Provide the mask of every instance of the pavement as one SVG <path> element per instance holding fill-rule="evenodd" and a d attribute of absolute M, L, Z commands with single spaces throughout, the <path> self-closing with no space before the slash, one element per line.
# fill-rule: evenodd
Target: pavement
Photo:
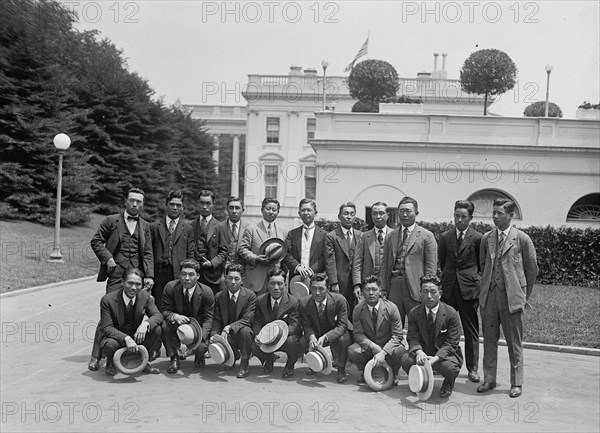
<path fill-rule="evenodd" d="M 99 318 L 99 302 L 105 287 L 89 278 L 32 290 L 0 296 L 1 341 L 0 360 L 0 377 L 1 431 L 87 432 L 104 431 L 251 431 L 260 432 L 283 431 L 457 431 L 464 432 L 545 431 L 600 431 L 600 356 L 524 348 L 525 376 L 522 397 L 510 399 L 509 363 L 506 347 L 499 347 L 498 387 L 484 395 L 475 393 L 477 385 L 468 381 L 463 366 L 451 398 L 442 400 L 438 396 L 442 378 L 437 375 L 433 396 L 424 403 L 410 392 L 406 375 L 402 374 L 398 385 L 385 392 L 376 393 L 355 381 L 359 374 L 355 366 L 349 366 L 350 380 L 345 384 L 337 384 L 335 372 L 327 376 L 305 377 L 307 365 L 298 363 L 295 377 L 282 380 L 283 358 L 277 362 L 273 374 L 264 375 L 256 357 L 251 360 L 248 379 L 236 379 L 236 369 L 228 373 L 209 359 L 204 370 L 194 369 L 191 360 L 182 361 L 182 371 L 175 375 L 166 374 L 168 359 L 163 356 L 152 364 L 161 369 L 161 375 L 106 376 L 103 369 L 91 373 L 87 368 L 95 327 Z"/>

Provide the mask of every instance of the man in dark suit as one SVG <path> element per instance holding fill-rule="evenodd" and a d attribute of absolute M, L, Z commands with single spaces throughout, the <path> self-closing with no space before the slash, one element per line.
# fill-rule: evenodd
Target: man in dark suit
<path fill-rule="evenodd" d="M 479 260 L 481 237 L 480 233 L 468 226 L 473 218 L 474 206 L 472 202 L 459 199 L 454 206 L 454 228 L 441 234 L 438 246 L 438 257 L 442 273 L 441 281 L 442 287 L 442 300 L 459 312 L 465 339 L 465 355 L 469 381 L 479 382 L 480 378 L 477 372 L 479 355 L 479 321 L 477 312 L 479 303 L 480 279 L 481 274 Z"/>
<path fill-rule="evenodd" d="M 511 388 L 509 396 L 513 398 L 522 395 L 523 369 L 522 337 L 523 333 L 522 318 L 523 312 L 532 293 L 534 283 L 539 271 L 535 248 L 529 236 L 511 225 L 516 205 L 513 201 L 506 199 L 496 199 L 493 203 L 492 217 L 496 228 L 483 235 L 481 243 L 481 261 L 483 270 L 480 299 L 484 348 L 483 366 L 484 372 L 484 383 L 478 387 L 477 392 L 486 392 L 496 387 L 497 355 L 500 325 L 506 340 L 509 355 Z"/>
<path fill-rule="evenodd" d="M 354 256 L 352 272 L 352 279 L 354 294 L 356 298 L 360 298 L 360 291 L 366 277 L 373 274 L 379 277 L 383 254 L 383 249 L 386 236 L 391 230 L 387 225 L 389 215 L 387 209 L 387 204 L 383 202 L 377 202 L 372 205 L 371 215 L 375 226 L 372 229 L 362 234 L 357 245 Z"/>
<path fill-rule="evenodd" d="M 355 307 L 353 314 L 353 321 L 354 327 L 353 336 L 355 342 L 348 349 L 350 361 L 354 363 L 361 372 L 359 383 L 365 383 L 363 371 L 367 363 L 374 357 L 376 364 L 385 361 L 391 366 L 395 376 L 400 367 L 402 355 L 406 352 L 403 341 L 402 326 L 399 312 L 395 304 L 381 297 L 381 290 L 378 283 L 378 276 L 373 274 L 364 278 L 362 292 L 364 300 Z"/>
<path fill-rule="evenodd" d="M 243 275 L 243 265 L 235 264 L 227 267 L 225 272 L 226 288 L 217 294 L 215 300 L 215 311 L 211 336 L 219 334 L 228 341 L 234 351 L 237 360 L 240 351 L 240 368 L 237 378 L 246 378 L 249 374 L 248 367 L 254 335 L 252 328 L 254 323 L 256 296 L 251 290 L 242 287 Z"/>
<path fill-rule="evenodd" d="M 324 247 L 327 234 L 324 230 L 316 226 L 314 222 L 316 216 L 318 212 L 316 203 L 313 199 L 303 198 L 299 204 L 299 215 L 304 225 L 291 230 L 286 237 L 287 252 L 284 262 L 291 273 L 291 277 L 300 275 L 303 280 L 308 280 L 314 273 L 321 273 L 325 271 L 325 256 Z"/>
<path fill-rule="evenodd" d="M 259 296 L 256 301 L 257 306 L 253 331 L 256 337 L 265 325 L 276 320 L 283 320 L 288 326 L 288 336 L 285 342 L 278 350 L 286 353 L 287 359 L 283 372 L 283 378 L 291 378 L 294 374 L 294 366 L 302 351 L 299 342 L 301 334 L 298 312 L 298 300 L 287 292 L 286 281 L 286 272 L 279 268 L 273 268 L 268 272 L 267 279 L 268 292 Z M 252 346 L 252 353 L 259 358 L 264 367 L 262 372 L 267 373 L 273 372 L 274 354 L 263 352 L 255 340 Z"/>
<path fill-rule="evenodd" d="M 190 318 L 196 318 L 202 329 L 202 341 L 195 351 L 194 367 L 200 368 L 205 365 L 204 356 L 208 348 L 207 342 L 212 329 L 215 301 L 213 293 L 208 286 L 198 283 L 200 265 L 194 258 L 181 261 L 179 279 L 170 282 L 164 287 L 162 303 L 162 312 L 164 319 L 162 326 L 162 341 L 171 360 L 167 372 L 173 374 L 180 370 L 180 364 L 178 350 L 181 344 L 177 333 L 178 326 L 190 323 Z"/>
<path fill-rule="evenodd" d="M 254 292 L 258 295 L 266 292 L 266 279 L 268 260 L 267 256 L 263 254 L 259 254 L 260 247 L 266 240 L 276 237 L 284 241 L 288 234 L 287 230 L 277 225 L 275 221 L 280 211 L 280 204 L 277 199 L 271 198 L 265 198 L 262 203 L 261 211 L 263 219 L 256 224 L 251 225 L 247 227 L 238 245 L 238 255 L 245 264 L 245 279 L 244 283 L 246 287 Z"/>
<path fill-rule="evenodd" d="M 357 243 L 362 235 L 362 233 L 352 227 L 355 219 L 356 211 L 356 207 L 353 203 L 349 202 L 341 205 L 339 208 L 338 218 L 341 226 L 327 234 L 325 246 L 326 268 L 326 272 L 331 285 L 330 288 L 331 292 L 340 293 L 348 301 L 349 309 L 348 313 L 351 316 L 356 300 L 353 290 L 352 283 L 352 266 Z"/>
<path fill-rule="evenodd" d="M 304 335 L 300 341 L 303 352 L 307 353 L 310 348 L 331 346 L 331 352 L 338 358 L 337 367 L 338 372 L 337 379 L 338 383 L 344 383 L 348 380 L 345 368 L 348 357 L 348 348 L 352 340 L 347 330 L 348 326 L 347 303 L 346 299 L 338 293 L 330 293 L 326 274 L 321 273 L 312 275 L 310 282 L 310 296 L 303 298 L 299 304 L 299 310 L 300 322 L 304 331 Z M 309 369 L 308 374 L 314 373 Z"/>
<path fill-rule="evenodd" d="M 118 290 L 122 287 L 122 277 L 126 269 L 130 267 L 138 267 L 144 274 L 144 289 L 151 290 L 153 285 L 154 265 L 150 225 L 140 217 L 144 202 L 144 191 L 138 188 L 130 188 L 125 203 L 125 213 L 107 216 L 100 224 L 90 243 L 91 247 L 101 264 L 97 281 L 107 281 L 106 294 Z M 98 327 L 95 334 L 91 358 L 88 367 L 92 372 L 98 370 L 102 354 L 100 344 L 101 333 Z"/>
<path fill-rule="evenodd" d="M 441 294 L 440 281 L 436 276 L 424 276 L 421 280 L 421 287 L 422 303 L 411 310 L 408 316 L 408 330 L 407 339 L 409 346 L 408 352 L 402 356 L 402 368 L 408 374 L 413 364 L 423 365 L 427 359 L 433 370 L 438 372 L 445 378 L 440 391 L 440 398 L 448 398 L 452 393 L 455 381 L 463 362 L 463 356 L 459 345 L 461 330 L 459 315 L 453 308 L 440 301 Z"/>
<path fill-rule="evenodd" d="M 157 307 L 162 310 L 161 306 L 163 289 L 167 283 L 180 277 L 180 263 L 187 258 L 194 258 L 194 235 L 192 227 L 182 217 L 184 209 L 184 197 L 181 191 L 175 190 L 168 193 L 166 199 L 166 216 L 156 221 L 150 225 L 154 260 L 154 266 L 155 282 L 152 291 Z"/>
<path fill-rule="evenodd" d="M 201 266 L 200 282 L 211 287 L 215 295 L 220 289 L 220 283 L 222 271 L 222 266 L 226 261 L 228 253 L 226 247 L 221 241 L 219 237 L 219 229 L 220 223 L 212 214 L 215 203 L 215 194 L 209 190 L 201 190 L 198 196 L 198 201 L 201 215 L 192 222 L 192 226 L 194 231 L 195 253 L 195 257 Z"/>
<path fill-rule="evenodd" d="M 162 315 L 156 307 L 153 298 L 146 290 L 142 290 L 143 274 L 138 268 L 129 268 L 122 274 L 122 289 L 105 294 L 100 303 L 101 323 L 100 327 L 102 335 L 101 345 L 103 353 L 107 358 L 105 370 L 107 375 L 114 376 L 116 372 L 113 362 L 113 356 L 116 350 L 126 346 L 129 351 L 138 351 L 137 344 L 143 344 L 149 352 L 160 338 L 161 332 Z M 158 368 L 153 368 L 149 362 L 144 371 L 148 373 L 159 374 Z"/>
<path fill-rule="evenodd" d="M 398 207 L 398 216 L 402 226 L 393 230 L 386 237 L 380 276 L 382 288 L 386 297 L 397 305 L 404 326 L 407 313 L 420 303 L 420 278 L 424 275 L 435 275 L 437 271 L 437 244 L 432 233 L 416 224 L 416 217 L 419 213 L 417 201 L 410 197 L 405 197 L 400 200 Z"/>

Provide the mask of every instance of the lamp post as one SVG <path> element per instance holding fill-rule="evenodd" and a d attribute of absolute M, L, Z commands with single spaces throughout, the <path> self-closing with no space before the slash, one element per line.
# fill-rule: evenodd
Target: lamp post
<path fill-rule="evenodd" d="M 62 177 L 63 157 L 66 151 L 69 147 L 71 143 L 69 136 L 63 133 L 59 133 L 54 137 L 53 142 L 58 151 L 59 159 L 58 170 L 57 191 L 56 208 L 55 223 L 54 244 L 52 252 L 47 260 L 48 262 L 59 263 L 64 263 L 64 261 L 60 249 L 60 217 L 61 213 Z"/>
<path fill-rule="evenodd" d="M 548 117 L 549 109 L 549 86 L 550 74 L 553 70 L 553 66 L 549 64 L 545 66 L 545 68 L 547 75 L 547 86 L 546 90 L 545 111 L 545 117 Z"/>
<path fill-rule="evenodd" d="M 325 111 L 326 107 L 326 71 L 329 64 L 328 61 L 324 60 L 320 63 L 323 69 L 323 89 L 322 106 L 322 110 Z"/>

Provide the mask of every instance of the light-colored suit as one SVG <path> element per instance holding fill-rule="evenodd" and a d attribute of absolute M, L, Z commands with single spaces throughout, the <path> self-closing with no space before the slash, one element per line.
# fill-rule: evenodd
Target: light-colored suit
<path fill-rule="evenodd" d="M 257 263 L 260 247 L 266 240 L 270 239 L 263 221 L 262 220 L 256 224 L 247 226 L 238 244 L 238 254 L 245 262 L 245 277 L 244 286 L 256 293 L 264 293 L 266 285 L 266 265 Z M 271 237 L 276 237 L 284 241 L 287 237 L 288 231 L 280 227 L 274 221 L 272 224 L 272 233 Z"/>
<path fill-rule="evenodd" d="M 366 277 L 372 274 L 379 276 L 379 272 L 381 265 L 381 261 L 379 264 L 379 269 L 376 270 L 376 261 L 379 254 L 380 245 L 377 236 L 377 228 L 374 228 L 362 234 L 356 248 L 353 261 L 352 276 L 352 286 L 361 285 Z M 383 254 L 381 258 L 383 260 Z"/>
<path fill-rule="evenodd" d="M 353 228 L 352 229 L 352 235 L 354 251 L 349 249 L 341 227 L 338 228 L 328 233 L 326 238 L 325 247 L 326 271 L 330 285 L 339 284 L 339 293 L 343 295 L 348 300 L 351 312 L 353 310 L 354 304 L 354 299 L 352 283 L 352 266 L 357 244 L 363 233 Z"/>
<path fill-rule="evenodd" d="M 238 228 L 237 239 L 233 239 L 229 223 L 231 223 L 229 219 L 224 220 L 220 225 L 219 230 L 219 238 L 222 246 L 227 247 L 228 255 L 223 271 L 228 264 L 235 264 L 243 262 L 238 255 L 238 245 L 245 231 L 250 225 L 242 218 L 238 223 Z"/>

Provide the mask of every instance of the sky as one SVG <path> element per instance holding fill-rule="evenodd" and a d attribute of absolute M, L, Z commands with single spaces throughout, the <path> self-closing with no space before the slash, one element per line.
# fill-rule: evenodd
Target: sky
<path fill-rule="evenodd" d="M 199 1 L 60 1 L 77 13 L 80 21 L 74 26 L 81 30 L 97 30 L 122 50 L 130 69 L 148 80 L 150 85 L 166 103 L 229 105 L 246 105 L 241 92 L 248 80 L 248 74 L 286 75 L 291 65 L 316 68 L 321 75 L 321 60 L 328 61 L 327 75 L 341 75 L 369 36 L 368 54 L 365 58 L 386 60 L 395 67 L 400 77 L 414 79 L 419 71 L 433 71 L 433 52 L 448 54 L 446 65 L 449 79 L 459 79 L 461 66 L 471 53 L 481 49 L 495 48 L 507 53 L 518 67 L 517 84 L 491 106 L 490 111 L 499 115 L 521 117 L 526 106 L 535 101 L 545 100 L 547 79 L 546 64 L 554 66 L 550 76 L 550 100 L 561 107 L 565 118 L 574 118 L 578 105 L 585 101 L 600 102 L 600 1 L 460 1 L 452 2 L 392 1 L 253 1 L 246 2 Z"/>

